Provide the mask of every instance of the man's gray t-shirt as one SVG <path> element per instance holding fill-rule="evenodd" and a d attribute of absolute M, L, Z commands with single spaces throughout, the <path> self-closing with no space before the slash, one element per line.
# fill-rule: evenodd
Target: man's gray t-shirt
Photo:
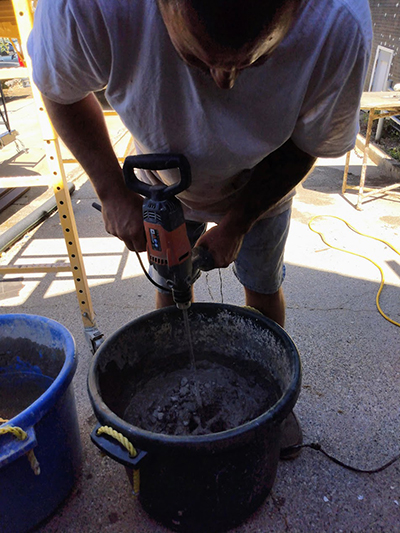
<path fill-rule="evenodd" d="M 157 153 L 176 152 L 185 154 L 191 164 L 193 181 L 189 190 L 179 195 L 186 208 L 188 219 L 219 221 L 251 175 L 251 170 L 265 157 L 291 138 L 300 149 L 315 157 L 337 157 L 352 149 L 358 131 L 359 103 L 368 66 L 372 33 L 368 0 L 304 0 L 290 31 L 269 59 L 263 65 L 248 68 L 241 73 L 232 89 L 224 90 L 217 87 L 209 74 L 186 64 L 180 59 L 169 38 L 155 0 L 41 0 L 36 11 L 34 27 L 28 42 L 28 48 L 33 64 L 33 78 L 42 93 L 50 99 L 62 104 L 70 104 L 80 100 L 92 92 L 106 88 L 106 97 L 133 136 L 138 153 Z M 161 172 L 158 177 L 168 184 L 178 179 L 175 171 Z M 154 184 L 156 177 L 148 173 L 141 178 Z"/>

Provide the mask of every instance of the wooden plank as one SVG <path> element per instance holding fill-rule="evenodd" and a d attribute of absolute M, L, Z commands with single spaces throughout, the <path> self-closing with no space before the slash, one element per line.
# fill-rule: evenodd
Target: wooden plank
<path fill-rule="evenodd" d="M 15 130 L 10 130 L 12 131 L 7 131 L 4 133 L 0 134 L 0 148 L 3 148 L 12 142 L 14 142 L 16 138 L 19 133 Z"/>
<path fill-rule="evenodd" d="M 12 2 L 11 0 L 0 0 L 0 37 L 15 38 L 20 40 L 20 36 L 15 16 L 15 13 Z"/>
<path fill-rule="evenodd" d="M 361 99 L 360 108 L 364 110 L 376 109 L 381 110 L 394 110 L 398 109 L 400 115 L 400 92 L 392 91 L 385 91 L 381 92 L 364 92 Z"/>
<path fill-rule="evenodd" d="M 6 192 L 1 195 L 0 198 L 0 213 L 3 211 L 29 190 L 29 188 L 17 188 L 15 189 L 6 189 Z M 0 190 L 4 192 L 4 189 Z"/>

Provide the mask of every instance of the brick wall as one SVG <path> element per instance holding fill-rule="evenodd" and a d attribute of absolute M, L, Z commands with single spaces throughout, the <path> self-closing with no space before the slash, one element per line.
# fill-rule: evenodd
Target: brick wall
<path fill-rule="evenodd" d="M 391 69 L 389 76 L 389 80 L 393 80 L 393 84 L 400 83 L 400 56 L 399 52 L 400 46 L 400 0 L 369 0 L 372 18 L 373 28 L 373 43 L 370 63 L 365 88 L 365 90 L 368 90 L 372 72 L 376 51 L 379 44 L 394 51 Z"/>

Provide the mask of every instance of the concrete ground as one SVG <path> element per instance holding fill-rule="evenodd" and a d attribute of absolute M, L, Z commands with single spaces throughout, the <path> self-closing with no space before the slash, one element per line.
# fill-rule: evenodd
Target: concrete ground
<path fill-rule="evenodd" d="M 399 248 L 400 198 L 394 195 L 369 199 L 360 212 L 355 209 L 355 192 L 340 194 L 344 160 L 319 160 L 313 173 L 300 188 L 294 202 L 292 225 L 286 249 L 287 276 L 284 285 L 287 302 L 287 330 L 299 349 L 303 367 L 302 388 L 296 411 L 303 427 L 305 443 L 319 442 L 325 450 L 342 461 L 363 469 L 377 468 L 399 454 L 400 416 L 399 402 L 400 376 L 399 328 L 380 315 L 374 302 L 380 283 L 380 273 L 377 267 L 365 259 L 330 248 L 309 227 L 310 219 L 320 214 L 313 224 L 333 245 L 367 256 L 383 269 L 385 284 L 380 300 L 383 312 L 399 323 L 400 258 L 387 244 L 356 235 L 341 221 L 327 216 L 343 218 L 361 232 L 378 238 Z M 39 533 L 168 532 L 147 515 L 132 495 L 123 467 L 99 453 L 90 441 L 89 435 L 95 423 L 86 388 L 87 371 L 92 356 L 85 339 L 72 279 L 70 274 L 25 274 L 22 279 L 8 274 L 0 285 L 0 304 L 2 313 L 31 313 L 53 318 L 66 326 L 75 338 L 79 362 L 74 380 L 84 457 L 81 477 L 71 495 L 47 522 L 36 528 Z M 315 450 L 305 449 L 295 461 L 280 463 L 272 493 L 248 521 L 231 531 L 235 533 L 276 532 L 400 532 L 400 460 L 377 474 L 361 474 L 344 469 Z M 138 267 L 136 260 L 119 241 L 105 232 L 100 214 L 90 206 L 96 196 L 87 178 L 71 167 L 76 186 L 72 200 L 98 326 L 106 338 L 127 322 L 153 310 L 153 290 Z M 30 152 L 18 154 L 14 143 L 1 151 L 0 175 L 42 172 L 45 165 L 40 137 L 36 128 L 32 99 L 22 99 L 9 104 L 10 120 Z M 44 263 L 66 255 L 57 212 L 0 257 L 1 264 Z M 196 300 L 243 304 L 242 289 L 230 269 L 221 270 L 222 285 L 217 271 L 202 275 L 195 285 Z M 0 216 L 1 233 L 43 199 L 47 192 L 31 190 Z M 387 185 L 389 179 L 371 164 L 367 174 L 367 185 Z M 355 153 L 352 157 L 350 181 L 356 185 L 362 160 Z M 109 124 L 113 137 L 120 134 L 121 125 L 116 121 Z"/>

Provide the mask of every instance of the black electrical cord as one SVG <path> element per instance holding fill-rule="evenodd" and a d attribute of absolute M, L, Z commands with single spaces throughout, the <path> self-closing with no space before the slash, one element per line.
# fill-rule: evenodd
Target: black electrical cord
<path fill-rule="evenodd" d="M 331 248 L 353 255 L 360 257 L 367 260 L 377 267 L 381 275 L 381 283 L 376 298 L 376 305 L 379 312 L 384 318 L 396 326 L 400 326 L 400 323 L 388 317 L 381 309 L 379 301 L 380 295 L 384 285 L 384 276 L 382 268 L 374 261 L 368 257 L 336 246 L 328 242 L 322 232 L 315 229 L 312 225 L 314 220 L 324 217 L 338 220 L 346 224 L 349 229 L 358 234 L 364 237 L 370 238 L 382 243 L 386 246 L 390 247 L 393 251 L 400 255 L 400 252 L 390 243 L 378 238 L 359 231 L 352 226 L 345 220 L 339 217 L 331 215 L 317 215 L 312 217 L 308 224 L 309 228 L 320 236 L 323 242 Z M 384 465 L 376 469 L 368 470 L 358 469 L 349 465 L 347 465 L 333 457 L 322 449 L 319 443 L 312 443 L 299 446 L 300 447 L 309 447 L 321 452 L 334 462 L 352 471 L 370 474 L 379 472 L 387 468 L 400 458 L 400 454 Z"/>
<path fill-rule="evenodd" d="M 135 250 L 139 263 L 147 279 L 157 288 L 161 290 L 166 291 L 172 294 L 172 290 L 159 284 L 153 280 L 147 271 L 143 263 L 139 253 Z"/>
<path fill-rule="evenodd" d="M 294 452 L 303 448 L 310 448 L 317 451 L 321 452 L 323 454 L 329 459 L 340 466 L 351 471 L 358 473 L 370 474 L 374 474 L 380 472 L 384 470 L 393 464 L 400 459 L 400 454 L 399 454 L 383 465 L 377 468 L 373 469 L 361 469 L 345 463 L 334 457 L 324 450 L 320 444 L 316 442 L 317 443 L 310 443 L 293 446 L 287 449 Z"/>

